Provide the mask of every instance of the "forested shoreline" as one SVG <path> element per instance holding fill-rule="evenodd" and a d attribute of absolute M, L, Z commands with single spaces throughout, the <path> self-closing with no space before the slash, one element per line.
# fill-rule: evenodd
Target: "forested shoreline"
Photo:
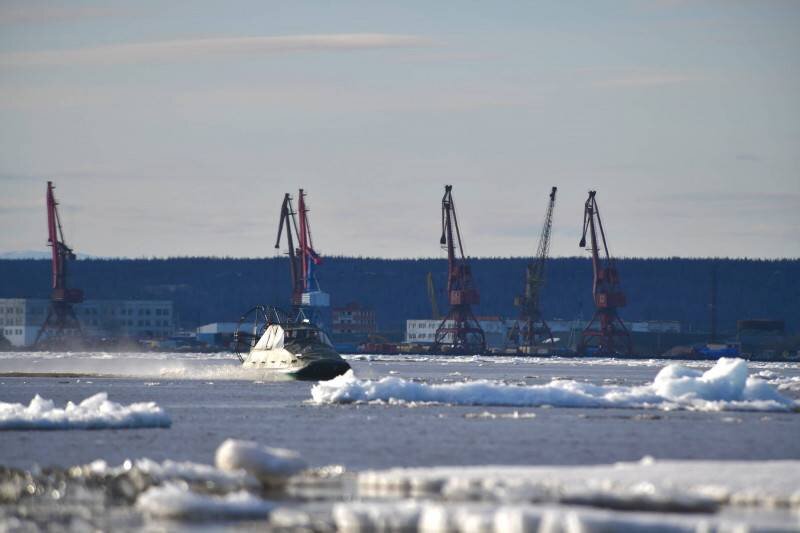
<path fill-rule="evenodd" d="M 785 260 L 653 258 L 625 258 L 616 260 L 629 304 L 620 312 L 625 320 L 679 320 L 687 330 L 708 330 L 712 269 L 716 266 L 718 289 L 718 319 L 721 330 L 734 331 L 736 319 L 769 318 L 785 320 L 790 331 L 797 331 L 800 314 L 800 259 Z M 289 278 L 287 258 L 242 259 L 228 258 L 187 257 L 160 259 L 83 259 L 70 264 L 71 285 L 83 289 L 87 299 L 173 299 L 179 326 L 191 328 L 204 323 L 235 320 L 243 310 L 257 303 L 285 305 L 289 297 Z M 407 318 L 429 318 L 431 311 L 426 289 L 426 273 L 433 272 L 441 309 L 446 309 L 445 285 L 446 261 L 442 259 L 394 259 L 327 257 L 318 271 L 318 280 L 336 307 L 353 301 L 375 309 L 380 329 L 401 331 Z M 547 318 L 588 318 L 593 310 L 591 295 L 591 263 L 587 258 L 552 258 L 547 265 L 547 282 L 542 295 L 542 307 Z M 474 258 L 471 263 L 482 301 L 475 311 L 480 316 L 516 316 L 513 297 L 521 291 L 526 258 Z M 45 259 L 0 260 L 0 298 L 46 298 L 49 293 L 50 262 Z"/>

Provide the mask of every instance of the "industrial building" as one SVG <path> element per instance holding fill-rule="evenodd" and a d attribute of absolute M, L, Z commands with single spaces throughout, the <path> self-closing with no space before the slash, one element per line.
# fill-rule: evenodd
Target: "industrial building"
<path fill-rule="evenodd" d="M 360 335 L 364 336 L 376 333 L 376 327 L 375 314 L 374 310 L 365 308 L 357 303 L 350 303 L 345 306 L 332 309 L 332 323 L 331 332 L 335 335 Z"/>
<path fill-rule="evenodd" d="M 203 325 L 196 329 L 196 341 L 211 346 L 230 346 L 233 340 L 235 332 L 238 326 L 238 322 L 216 322 Z"/>
<path fill-rule="evenodd" d="M 174 330 L 174 317 L 173 302 L 168 300 L 87 300 L 74 306 L 75 313 L 85 334 L 91 337 L 125 337 L 135 339 L 168 337 Z M 33 345 L 46 317 L 51 301 L 47 299 L 7 299 L 0 299 L 0 331 L 15 347 L 25 347 Z"/>

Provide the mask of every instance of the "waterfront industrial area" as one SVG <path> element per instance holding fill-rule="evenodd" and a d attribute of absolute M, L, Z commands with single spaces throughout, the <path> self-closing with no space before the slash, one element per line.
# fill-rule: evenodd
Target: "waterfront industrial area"
<path fill-rule="evenodd" d="M 447 257 L 445 285 L 437 288 L 433 271 L 420 280 L 430 311 L 429 316 L 404 317 L 403 328 L 380 328 L 375 309 L 339 293 L 335 300 L 346 304 L 331 306 L 331 296 L 321 288 L 316 271 L 325 268 L 322 257 L 314 249 L 305 190 L 299 190 L 296 209 L 292 195 L 286 194 L 281 205 L 275 248 L 287 255 L 291 295 L 288 302 L 250 302 L 302 310 L 325 330 L 341 353 L 404 354 L 583 356 L 710 358 L 737 356 L 768 360 L 797 359 L 800 343 L 783 318 L 743 317 L 737 320 L 735 331 L 718 331 L 717 277 L 715 264 L 709 271 L 708 292 L 697 296 L 708 305 L 708 329 L 687 328 L 680 320 L 629 320 L 623 316 L 628 297 L 616 262 L 610 251 L 594 190 L 585 202 L 580 246 L 589 252 L 593 278 L 584 280 L 595 306 L 590 318 L 550 318 L 541 304 L 541 294 L 547 282 L 547 269 L 557 188 L 553 186 L 546 198 L 543 221 L 535 250 L 518 277 L 518 294 L 514 299 L 517 316 L 480 315 L 481 292 L 473 276 L 471 262 L 464 250 L 452 187 L 447 185 L 441 201 L 441 231 L 439 243 Z M 0 347 L 31 350 L 72 349 L 195 351 L 231 351 L 241 319 L 227 315 L 214 322 L 188 326 L 180 321 L 174 302 L 168 299 L 94 299 L 69 283 L 68 270 L 77 257 L 65 240 L 52 182 L 48 182 L 45 199 L 49 245 L 51 249 L 51 298 L 0 298 Z M 268 283 L 285 284 L 284 279 L 271 279 Z"/>

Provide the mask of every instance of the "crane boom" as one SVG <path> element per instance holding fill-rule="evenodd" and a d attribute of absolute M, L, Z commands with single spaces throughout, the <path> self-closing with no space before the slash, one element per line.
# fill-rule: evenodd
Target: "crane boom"
<path fill-rule="evenodd" d="M 593 274 L 593 297 L 596 309 L 594 315 L 583 331 L 578 347 L 579 354 L 605 355 L 626 354 L 632 353 L 632 343 L 630 334 L 618 314 L 617 309 L 626 305 L 625 293 L 620 288 L 618 271 L 614 260 L 609 252 L 606 238 L 595 196 L 597 191 L 590 191 L 584 210 L 583 232 L 579 247 L 586 247 L 587 232 L 590 239 L 589 250 L 592 258 Z M 598 238 L 598 231 L 602 247 L 603 255 L 602 258 Z"/>
<path fill-rule="evenodd" d="M 515 299 L 515 304 L 520 307 L 520 321 L 522 325 L 521 330 L 519 324 L 509 332 L 512 340 L 519 342 L 521 336 L 520 348 L 525 352 L 530 353 L 534 345 L 548 338 L 550 343 L 555 343 L 551 330 L 542 316 L 540 305 L 540 293 L 545 281 L 545 268 L 549 253 L 550 240 L 557 187 L 552 187 L 535 257 L 526 267 L 525 286 L 525 293 Z"/>
<path fill-rule="evenodd" d="M 484 333 L 472 311 L 471 306 L 480 302 L 479 293 L 473 282 L 471 269 L 463 252 L 463 244 L 458 223 L 455 205 L 452 196 L 452 185 L 446 185 L 442 203 L 441 219 L 442 223 L 442 231 L 440 243 L 447 251 L 448 263 L 448 287 L 449 309 L 447 316 L 443 319 L 436 331 L 434 345 L 435 349 L 449 352 L 478 353 L 485 351 L 486 346 Z"/>

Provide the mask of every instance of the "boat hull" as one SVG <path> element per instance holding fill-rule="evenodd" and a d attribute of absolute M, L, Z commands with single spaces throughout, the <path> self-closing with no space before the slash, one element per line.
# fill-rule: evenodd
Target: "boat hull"
<path fill-rule="evenodd" d="M 329 380 L 350 370 L 350 365 L 345 361 L 333 350 L 321 349 L 318 346 L 316 350 L 306 350 L 302 352 L 296 352 L 283 348 L 271 350 L 254 350 L 250 352 L 243 363 L 243 367 L 264 370 L 271 370 L 282 373 L 299 380 Z"/>

